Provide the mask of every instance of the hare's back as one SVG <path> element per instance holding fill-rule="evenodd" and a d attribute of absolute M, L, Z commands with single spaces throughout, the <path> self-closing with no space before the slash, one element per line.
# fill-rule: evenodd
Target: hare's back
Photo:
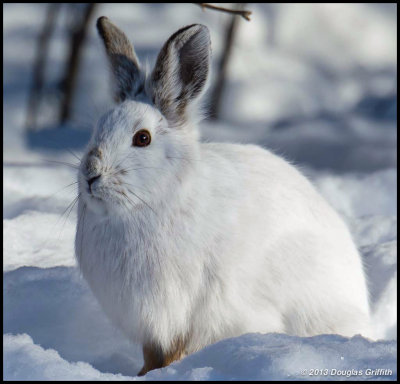
<path fill-rule="evenodd" d="M 249 238 L 253 238 L 261 249 L 263 241 L 268 248 L 275 241 L 285 243 L 287 248 L 293 242 L 292 249 L 302 247 L 307 244 L 308 248 L 321 250 L 329 248 L 340 256 L 335 257 L 351 258 L 355 264 L 359 264 L 359 257 L 346 225 L 336 212 L 317 191 L 309 180 L 294 166 L 282 158 L 265 149 L 255 145 L 221 144 L 204 144 L 203 159 L 210 164 L 208 179 L 214 192 L 213 201 L 218 200 L 228 208 L 235 211 L 240 232 L 247 232 Z M 316 252 L 322 257 L 321 252 Z"/>
<path fill-rule="evenodd" d="M 244 145 L 240 144 L 208 143 L 202 145 L 202 159 L 212 170 L 212 178 L 216 184 L 222 185 L 225 179 L 231 178 L 239 194 L 232 190 L 232 195 L 242 198 L 248 195 L 258 206 L 267 204 L 266 208 L 279 208 L 283 211 L 296 208 L 308 211 L 310 203 L 314 212 L 317 207 L 323 210 L 333 211 L 315 189 L 308 179 L 293 165 L 281 157 L 259 146 L 250 144 Z"/>

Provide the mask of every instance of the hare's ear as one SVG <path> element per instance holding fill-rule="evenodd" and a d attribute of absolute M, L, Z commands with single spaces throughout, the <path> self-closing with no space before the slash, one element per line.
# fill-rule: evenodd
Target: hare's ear
<path fill-rule="evenodd" d="M 187 119 L 186 112 L 189 105 L 200 96 L 206 85 L 209 71 L 211 53 L 209 32 L 207 27 L 198 24 L 194 24 L 183 28 L 179 30 L 170 37 L 164 45 L 159 54 L 154 69 L 146 86 L 146 91 L 152 98 L 154 103 L 166 117 L 170 121 L 175 124 L 184 123 Z"/>
<path fill-rule="evenodd" d="M 138 91 L 143 87 L 143 79 L 140 72 L 139 66 L 139 62 L 135 53 L 133 47 L 124 33 L 110 22 L 108 18 L 103 16 L 97 20 L 97 28 L 100 36 L 104 42 L 105 48 L 111 64 L 113 73 L 116 81 L 116 93 L 115 97 L 117 101 L 123 101 L 127 98 L 133 98 Z"/>

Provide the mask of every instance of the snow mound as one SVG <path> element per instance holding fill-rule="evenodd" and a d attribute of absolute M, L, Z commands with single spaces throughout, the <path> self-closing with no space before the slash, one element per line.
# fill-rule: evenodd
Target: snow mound
<path fill-rule="evenodd" d="M 50 380 L 57 381 L 61 379 L 66 380 L 125 380 L 129 379 L 121 375 L 105 374 L 98 371 L 88 364 L 83 362 L 71 363 L 61 358 L 59 354 L 54 350 L 50 349 L 45 350 L 39 346 L 33 343 L 32 338 L 26 334 L 20 335 L 11 335 L 7 334 L 3 336 L 3 350 L 4 380 L 27 380 L 31 381 L 38 380 Z"/>
<path fill-rule="evenodd" d="M 35 344 L 28 335 L 13 335 L 5 334 L 3 338 L 4 348 L 5 380 L 75 380 L 201 380 L 279 380 L 310 379 L 349 380 L 382 379 L 397 380 L 396 358 L 397 346 L 395 341 L 371 342 L 359 336 L 349 339 L 335 335 L 324 335 L 307 338 L 302 338 L 280 334 L 247 334 L 236 338 L 226 339 L 165 368 L 151 372 L 142 378 L 102 373 L 83 362 L 71 363 L 61 358 L 57 352 L 51 349 L 45 349 Z"/>
<path fill-rule="evenodd" d="M 395 342 L 377 342 L 373 343 L 359 336 L 349 339 L 335 335 L 324 335 L 306 338 L 295 337 L 282 334 L 247 334 L 237 338 L 227 339 L 208 347 L 201 351 L 188 357 L 181 362 L 160 370 L 151 372 L 147 375 L 147 379 L 190 380 L 281 380 L 304 379 L 343 379 L 354 378 L 361 379 L 372 378 L 367 369 L 379 369 L 391 371 L 390 375 L 378 375 L 373 378 L 395 379 L 397 375 L 396 366 L 396 356 L 397 346 Z M 316 370 L 325 372 L 312 375 Z M 348 374 L 349 371 L 357 371 L 357 374 Z"/>

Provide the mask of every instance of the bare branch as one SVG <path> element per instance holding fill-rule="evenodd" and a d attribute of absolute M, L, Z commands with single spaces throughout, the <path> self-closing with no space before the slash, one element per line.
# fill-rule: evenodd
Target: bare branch
<path fill-rule="evenodd" d="M 246 10 L 235 10 L 218 6 L 213 5 L 208 3 L 193 3 L 199 5 L 203 10 L 206 8 L 215 10 L 232 14 L 241 16 L 248 21 L 250 21 L 250 16 L 253 12 Z"/>
<path fill-rule="evenodd" d="M 231 17 L 225 28 L 225 32 L 223 49 L 216 76 L 214 89 L 211 95 L 210 112 L 210 118 L 214 119 L 218 119 L 219 117 L 223 95 L 226 83 L 227 74 L 228 68 L 228 63 L 230 59 L 234 41 L 237 33 L 238 23 L 239 19 L 235 17 Z M 236 6 L 238 10 L 242 8 L 243 4 L 239 2 Z"/>

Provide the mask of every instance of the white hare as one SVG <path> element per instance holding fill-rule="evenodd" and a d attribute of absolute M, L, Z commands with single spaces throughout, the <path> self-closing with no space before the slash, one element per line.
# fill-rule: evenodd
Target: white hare
<path fill-rule="evenodd" d="M 331 333 L 350 336 L 357 333 L 368 334 L 370 323 L 368 296 L 362 261 L 345 224 L 298 170 L 281 158 L 255 145 L 204 143 L 199 142 L 196 126 L 198 119 L 196 104 L 206 87 L 210 64 L 210 41 L 208 29 L 202 25 L 190 25 L 174 33 L 162 47 L 152 73 L 144 74 L 128 38 L 104 16 L 97 23 L 116 81 L 118 106 L 105 114 L 98 122 L 80 166 L 78 220 L 75 247 L 80 269 L 106 314 L 131 340 L 142 344 L 145 362 L 140 374 L 163 366 L 218 340 L 251 332 L 279 332 L 302 336 Z"/>

